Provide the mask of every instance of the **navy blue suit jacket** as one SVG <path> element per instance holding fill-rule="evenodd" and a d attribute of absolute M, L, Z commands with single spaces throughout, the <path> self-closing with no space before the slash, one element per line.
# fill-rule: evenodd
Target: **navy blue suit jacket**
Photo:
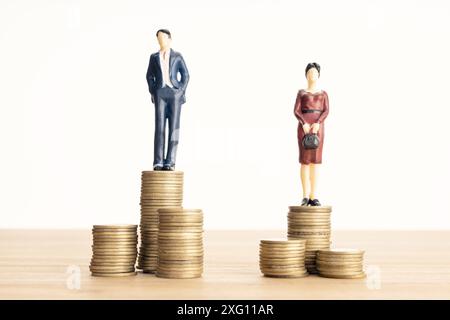
<path fill-rule="evenodd" d="M 181 54 L 172 49 L 170 50 L 169 67 L 169 74 L 171 83 L 175 89 L 182 90 L 181 103 L 186 103 L 185 93 L 189 79 L 189 73 L 183 58 Z M 151 54 L 147 72 L 146 76 L 150 94 L 151 94 L 152 98 L 152 102 L 154 103 L 154 97 L 157 89 L 163 87 L 162 71 L 160 63 L 159 55 L 159 51 Z M 178 72 L 181 76 L 180 80 L 178 80 Z"/>

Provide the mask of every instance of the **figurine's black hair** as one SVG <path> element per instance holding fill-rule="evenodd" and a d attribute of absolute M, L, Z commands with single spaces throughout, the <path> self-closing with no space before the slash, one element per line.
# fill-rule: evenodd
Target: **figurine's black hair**
<path fill-rule="evenodd" d="M 161 32 L 167 34 L 171 40 L 171 34 L 169 30 L 165 29 L 160 29 L 156 32 L 156 36 L 158 36 L 158 33 Z"/>
<path fill-rule="evenodd" d="M 313 63 L 309 63 L 306 67 L 305 72 L 305 78 L 307 74 L 307 72 L 312 68 L 314 68 L 318 71 L 319 75 L 320 78 L 320 65 L 318 63 L 314 62 Z"/>

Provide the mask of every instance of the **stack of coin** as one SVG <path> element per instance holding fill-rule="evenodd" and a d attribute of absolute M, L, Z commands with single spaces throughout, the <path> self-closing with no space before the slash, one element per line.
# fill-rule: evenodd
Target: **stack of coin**
<path fill-rule="evenodd" d="M 293 240 L 281 239 L 273 239 L 271 240 L 261 240 L 260 245 L 260 270 L 265 276 L 272 277 L 286 277 L 284 278 L 303 277 L 309 274 L 305 268 L 305 252 L 306 240 L 298 239 Z"/>
<path fill-rule="evenodd" d="M 329 249 L 331 241 L 331 224 L 330 220 L 331 206 L 290 206 L 288 216 L 288 239 L 303 239 L 307 240 L 306 245 L 306 251 L 305 264 L 309 273 L 318 273 L 315 264 L 317 250 L 322 249 Z"/>
<path fill-rule="evenodd" d="M 159 214 L 158 249 L 158 260 L 156 276 L 167 278 L 194 278 L 201 277 L 203 270 L 203 213 L 201 209 L 184 209 L 180 207 L 176 208 L 162 208 L 158 210 Z"/>
<path fill-rule="evenodd" d="M 330 249 L 326 250 L 318 250 L 317 255 L 316 263 L 319 275 L 325 277 L 347 279 L 364 278 L 365 274 L 363 268 L 363 258 L 364 252 L 363 250 L 349 249 Z"/>
<path fill-rule="evenodd" d="M 167 207 L 177 207 L 182 206 L 183 194 L 183 172 L 179 171 L 143 171 L 141 182 L 141 197 L 140 201 L 141 209 L 141 216 L 140 229 L 141 239 L 138 262 L 138 268 L 148 273 L 153 273 L 156 271 L 158 250 L 157 249 L 158 219 L 157 209 Z"/>
<path fill-rule="evenodd" d="M 137 225 L 94 225 L 92 230 L 93 236 L 93 253 L 90 268 L 93 276 L 115 277 L 122 276 L 135 275 L 135 265 L 137 254 Z"/>

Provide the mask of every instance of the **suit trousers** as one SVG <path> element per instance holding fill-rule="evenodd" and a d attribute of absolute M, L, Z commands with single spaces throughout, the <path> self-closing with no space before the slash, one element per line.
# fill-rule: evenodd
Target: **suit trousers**
<path fill-rule="evenodd" d="M 154 147 L 154 159 L 153 166 L 175 166 L 177 149 L 179 139 L 180 121 L 181 105 L 182 107 L 181 99 L 183 92 L 180 90 L 165 86 L 156 90 L 154 98 L 155 108 L 155 124 Z M 166 129 L 166 123 L 168 120 L 168 142 L 167 153 L 165 157 L 164 156 Z"/>

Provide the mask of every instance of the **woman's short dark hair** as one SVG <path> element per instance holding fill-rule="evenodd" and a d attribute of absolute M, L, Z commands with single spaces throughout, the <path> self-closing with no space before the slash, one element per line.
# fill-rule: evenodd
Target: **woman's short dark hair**
<path fill-rule="evenodd" d="M 158 33 L 161 32 L 167 34 L 170 39 L 171 39 L 171 34 L 169 30 L 165 29 L 159 29 L 156 33 L 156 37 L 158 37 Z"/>
<path fill-rule="evenodd" d="M 318 63 L 314 62 L 312 63 L 308 63 L 307 67 L 306 65 L 305 74 L 305 78 L 307 74 L 307 72 L 312 68 L 314 68 L 318 71 L 319 75 L 320 78 L 320 65 Z"/>

